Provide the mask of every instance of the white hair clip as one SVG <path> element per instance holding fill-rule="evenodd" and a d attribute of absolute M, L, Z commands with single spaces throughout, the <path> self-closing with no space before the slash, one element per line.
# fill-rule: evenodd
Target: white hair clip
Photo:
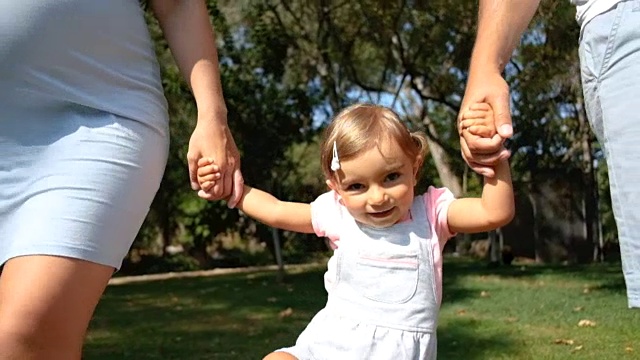
<path fill-rule="evenodd" d="M 331 162 L 331 167 L 330 165 L 331 170 L 335 172 L 336 171 L 340 169 L 340 164 L 338 155 L 336 142 L 334 140 L 333 149 L 333 156 Z"/>

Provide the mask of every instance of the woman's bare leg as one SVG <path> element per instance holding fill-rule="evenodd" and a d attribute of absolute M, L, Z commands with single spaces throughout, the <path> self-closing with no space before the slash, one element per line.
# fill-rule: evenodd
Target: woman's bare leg
<path fill-rule="evenodd" d="M 41 255 L 16 257 L 6 262 L 0 278 L 0 360 L 77 360 L 81 358 L 82 346 L 87 328 L 96 306 L 114 270 L 110 267 L 76 259 Z"/>
<path fill-rule="evenodd" d="M 274 352 L 269 354 L 262 360 L 298 360 L 297 358 L 290 354 L 285 352 Z"/>

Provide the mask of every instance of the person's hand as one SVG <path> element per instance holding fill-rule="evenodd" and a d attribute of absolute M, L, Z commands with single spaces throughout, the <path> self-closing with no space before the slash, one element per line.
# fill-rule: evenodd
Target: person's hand
<path fill-rule="evenodd" d="M 233 208 L 241 198 L 244 182 L 240 168 L 240 156 L 233 138 L 226 124 L 226 120 L 220 121 L 213 116 L 203 116 L 199 114 L 198 122 L 191 136 L 187 156 L 192 190 L 198 190 L 198 196 L 207 200 L 217 200 L 224 199 L 228 201 L 228 207 Z M 197 178 L 198 160 L 204 157 L 210 159 L 217 165 L 220 176 L 209 189 L 205 190 L 201 188 Z"/>
<path fill-rule="evenodd" d="M 468 131 L 462 131 L 462 127 L 458 127 L 462 157 L 472 170 L 487 177 L 495 176 L 494 166 L 500 161 L 509 157 L 511 153 L 503 147 L 504 140 L 512 136 L 512 129 L 509 102 L 509 89 L 507 84 L 499 73 L 479 72 L 483 75 L 470 77 L 458 117 L 458 123 L 461 123 L 464 112 L 473 111 L 471 107 L 478 103 L 488 103 L 493 112 L 496 133 L 490 137 L 481 136 Z"/>
<path fill-rule="evenodd" d="M 485 103 L 478 103 L 474 104 L 471 104 L 467 110 L 462 112 L 458 126 L 458 130 L 461 135 L 464 131 L 468 131 L 472 135 L 478 136 L 484 138 L 491 138 L 497 133 L 496 131 L 493 112 L 489 104 Z"/>
<path fill-rule="evenodd" d="M 218 166 L 214 163 L 213 159 L 209 158 L 200 158 L 197 163 L 198 166 L 197 171 L 197 181 L 199 185 L 201 192 L 208 193 L 213 187 L 217 181 L 221 179 L 221 174 Z"/>

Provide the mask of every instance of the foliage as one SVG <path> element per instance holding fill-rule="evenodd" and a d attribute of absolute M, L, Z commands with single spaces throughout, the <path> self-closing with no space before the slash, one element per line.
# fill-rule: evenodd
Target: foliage
<path fill-rule="evenodd" d="M 462 174 L 464 166 L 455 144 L 458 139 L 454 120 L 458 110 L 458 103 L 463 93 L 466 68 L 473 39 L 473 27 L 475 4 L 470 1 L 454 3 L 438 1 L 428 2 L 386 2 L 373 0 L 333 3 L 321 0 L 313 1 L 251 1 L 257 10 L 248 13 L 245 21 L 248 27 L 259 28 L 262 32 L 278 34 L 278 49 L 286 44 L 288 49 L 283 78 L 288 82 L 314 89 L 325 103 L 318 111 L 325 120 L 345 105 L 355 101 L 367 101 L 383 103 L 396 109 L 413 129 L 424 130 L 430 135 L 433 158 L 439 176 L 428 176 L 432 179 L 438 178 L 457 193 L 461 192 L 457 174 Z M 272 41 L 269 36 L 257 40 Z"/>
<path fill-rule="evenodd" d="M 200 269 L 200 265 L 194 258 L 184 254 L 176 254 L 172 255 L 159 256 L 155 255 L 144 255 L 139 260 L 134 263 L 130 262 L 124 262 L 120 272 L 116 274 L 117 276 L 124 275 L 137 275 L 176 272 L 192 271 Z"/>
<path fill-rule="evenodd" d="M 216 28 L 223 86 L 229 113 L 229 123 L 242 155 L 242 169 L 247 183 L 271 192 L 283 199 L 309 202 L 326 189 L 319 167 L 317 145 L 320 132 L 331 116 L 345 105 L 357 101 L 368 101 L 388 105 L 396 110 L 412 129 L 423 130 L 428 134 L 430 151 L 417 190 L 424 191 L 428 185 L 447 186 L 458 195 L 479 195 L 483 179 L 469 170 L 460 157 L 455 121 L 467 77 L 467 70 L 475 33 L 477 1 L 467 0 L 454 2 L 441 0 L 392 2 L 376 0 L 330 2 L 326 0 L 219 0 L 208 2 L 212 22 Z M 578 27 L 574 19 L 574 8 L 566 1 L 543 2 L 505 74 L 512 88 L 511 101 L 516 134 L 511 142 L 513 176 L 517 186 L 525 189 L 536 182 L 536 175 L 556 171 L 571 173 L 579 169 L 585 184 L 586 223 L 596 226 L 600 214 L 605 239 L 616 239 L 604 165 L 594 169 L 593 163 L 602 163 L 602 153 L 588 127 L 582 105 L 577 54 Z M 134 246 L 135 250 L 162 255 L 169 244 L 181 244 L 205 266 L 213 266 L 207 254 L 216 237 L 231 232 L 242 234 L 246 241 L 263 241 L 272 252 L 271 231 L 229 210 L 223 204 L 200 201 L 188 187 L 186 156 L 188 141 L 197 114 L 190 91 L 182 79 L 156 23 L 149 17 L 150 30 L 156 46 L 171 117 L 171 145 L 166 174 L 143 228 Z M 305 253 L 326 251 L 324 243 L 303 235 L 280 233 L 287 256 L 299 258 Z M 599 205 L 592 200 L 600 193 Z"/>

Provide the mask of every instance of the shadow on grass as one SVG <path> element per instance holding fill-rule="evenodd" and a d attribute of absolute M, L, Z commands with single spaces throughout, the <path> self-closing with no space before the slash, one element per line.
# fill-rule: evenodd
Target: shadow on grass
<path fill-rule="evenodd" d="M 516 345 L 507 333 L 501 333 L 493 331 L 489 334 L 482 330 L 482 326 L 479 322 L 472 319 L 457 319 L 448 321 L 446 324 L 441 324 L 438 329 L 438 359 L 455 359 L 474 360 L 489 359 L 493 356 L 497 356 L 501 358 L 509 358 L 517 353 Z"/>

